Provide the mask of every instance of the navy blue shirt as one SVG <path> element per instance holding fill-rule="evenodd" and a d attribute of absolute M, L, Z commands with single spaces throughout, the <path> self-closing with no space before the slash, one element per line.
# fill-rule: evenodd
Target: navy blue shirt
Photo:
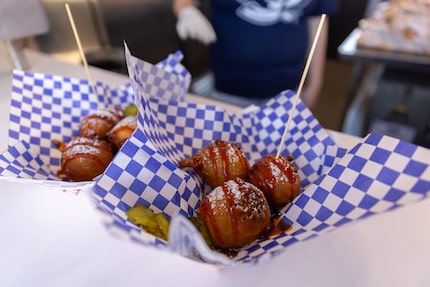
<path fill-rule="evenodd" d="M 211 0 L 211 14 L 213 26 L 217 35 L 217 42 L 211 46 L 211 63 L 215 78 L 215 84 L 218 91 L 250 98 L 269 98 L 286 89 L 296 89 L 302 73 L 307 55 L 309 38 L 307 24 L 307 17 L 334 13 L 339 7 L 338 0 Z"/>

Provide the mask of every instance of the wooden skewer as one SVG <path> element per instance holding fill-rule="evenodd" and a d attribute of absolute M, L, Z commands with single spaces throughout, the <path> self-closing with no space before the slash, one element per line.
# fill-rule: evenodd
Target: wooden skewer
<path fill-rule="evenodd" d="M 83 50 L 79 35 L 77 30 L 73 16 L 68 3 L 66 3 L 65 6 L 69 20 L 71 25 L 81 58 L 83 62 L 86 73 L 91 87 L 93 92 L 96 99 L 97 105 L 99 101 L 96 89 L 95 88 L 91 75 L 89 71 L 88 65 L 85 54 Z"/>
<path fill-rule="evenodd" d="M 306 62 L 304 70 L 302 74 L 300 82 L 295 96 L 293 104 L 292 109 L 288 118 L 284 132 L 277 151 L 276 158 L 280 156 L 289 128 L 291 122 L 300 96 L 304 85 L 305 80 L 309 70 L 311 61 L 316 48 L 317 44 L 324 22 L 326 18 L 326 14 L 322 14 L 316 33 L 314 37 L 312 45 Z"/>

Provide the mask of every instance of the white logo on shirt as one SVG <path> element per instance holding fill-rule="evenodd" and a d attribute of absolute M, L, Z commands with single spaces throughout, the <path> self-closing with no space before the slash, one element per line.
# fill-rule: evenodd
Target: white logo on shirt
<path fill-rule="evenodd" d="M 242 5 L 236 10 L 236 15 L 247 22 L 260 26 L 267 26 L 275 24 L 279 22 L 288 23 L 295 23 L 303 13 L 304 8 L 307 7 L 312 0 L 264 0 L 268 4 L 264 6 L 254 0 L 235 0 Z"/>

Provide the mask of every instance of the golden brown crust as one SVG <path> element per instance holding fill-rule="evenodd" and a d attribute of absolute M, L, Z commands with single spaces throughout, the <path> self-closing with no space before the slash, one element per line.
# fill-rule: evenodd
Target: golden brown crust
<path fill-rule="evenodd" d="M 57 173 L 64 174 L 70 181 L 82 181 L 91 180 L 102 173 L 110 163 L 113 157 L 112 145 L 106 141 L 93 138 L 77 137 L 66 144 L 61 156 L 61 170 Z"/>
<path fill-rule="evenodd" d="M 96 111 L 82 118 L 79 128 L 79 132 L 81 137 L 90 137 L 102 139 L 106 139 L 108 133 L 113 127 L 116 124 L 122 119 L 124 115 L 122 109 L 118 107 L 113 107 L 108 109 L 100 110 Z"/>

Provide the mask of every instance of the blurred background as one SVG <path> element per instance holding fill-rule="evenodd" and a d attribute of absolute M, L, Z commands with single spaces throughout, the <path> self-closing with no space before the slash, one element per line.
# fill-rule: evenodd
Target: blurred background
<path fill-rule="evenodd" d="M 430 146 L 430 95 L 429 84 L 430 62 L 427 56 L 411 62 L 422 64 L 409 65 L 408 58 L 399 65 L 392 58 L 377 54 L 367 54 L 363 58 L 354 51 L 350 51 L 347 44 L 352 32 L 358 27 L 361 19 L 371 16 L 377 2 L 386 2 L 371 0 L 340 0 L 341 6 L 340 12 L 330 18 L 329 42 L 324 87 L 318 103 L 313 112 L 323 127 L 363 137 L 370 131 L 386 133 L 425 146 Z M 81 63 L 75 40 L 63 5 L 68 2 L 72 10 L 89 65 L 116 72 L 126 74 L 123 43 L 126 42 L 134 56 L 155 64 L 169 54 L 179 49 L 184 53 L 183 63 L 194 77 L 190 92 L 203 96 L 207 96 L 212 87 L 207 47 L 195 41 L 180 41 L 175 30 L 176 20 L 171 7 L 171 0 L 42 0 L 50 26 L 49 32 L 35 37 L 31 44 L 34 48 L 62 60 Z M 207 1 L 203 0 L 201 9 L 207 13 Z"/>

